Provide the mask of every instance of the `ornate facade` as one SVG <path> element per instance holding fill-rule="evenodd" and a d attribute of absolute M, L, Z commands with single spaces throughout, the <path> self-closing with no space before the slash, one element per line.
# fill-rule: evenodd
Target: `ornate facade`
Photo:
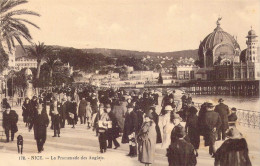
<path fill-rule="evenodd" d="M 247 39 L 246 44 L 247 42 L 247 48 L 241 52 L 240 47 L 235 38 L 226 32 L 224 32 L 220 25 L 219 21 L 222 19 L 220 17 L 217 22 L 217 26 L 212 33 L 209 34 L 200 44 L 199 49 L 199 53 L 198 51 L 199 57 L 200 67 L 206 71 L 208 81 L 209 80 L 258 80 L 260 77 L 259 54 L 255 31 L 251 29 L 248 33 Z"/>

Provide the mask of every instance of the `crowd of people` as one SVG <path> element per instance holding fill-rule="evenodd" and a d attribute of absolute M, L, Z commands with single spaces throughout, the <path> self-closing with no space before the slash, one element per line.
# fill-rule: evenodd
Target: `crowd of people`
<path fill-rule="evenodd" d="M 184 94 L 181 98 L 181 109 L 177 109 L 178 104 L 175 99 L 175 92 L 174 90 L 164 95 L 162 101 L 159 103 L 159 94 L 153 90 L 145 89 L 139 91 L 131 90 L 127 91 L 122 89 L 97 89 L 88 87 L 77 87 L 55 88 L 51 91 L 42 91 L 39 96 L 33 96 L 32 99 L 26 98 L 22 106 L 23 114 L 23 121 L 30 131 L 33 127 L 34 132 L 34 136 L 37 143 L 38 152 L 41 153 L 46 139 L 47 128 L 50 122 L 50 127 L 54 132 L 53 137 L 62 137 L 62 128 L 69 126 L 74 129 L 78 123 L 86 125 L 86 130 L 92 129 L 98 138 L 101 153 L 105 153 L 109 147 L 116 149 L 120 147 L 120 143 L 125 144 L 129 144 L 129 157 L 138 157 L 138 160 L 146 165 L 150 165 L 154 163 L 156 144 L 161 144 L 161 147 L 166 149 L 166 154 L 170 166 L 194 166 L 197 164 L 198 150 L 200 146 L 200 137 L 202 136 L 205 141 L 205 146 L 209 146 L 209 153 L 215 160 L 215 165 L 226 166 L 250 166 L 251 164 L 248 154 L 248 149 L 246 141 L 236 127 L 236 108 L 231 109 L 225 104 L 223 98 L 219 99 L 219 104 L 215 106 L 212 101 L 208 101 L 202 104 L 199 110 L 195 106 L 190 94 Z M 12 110 L 6 99 L 2 100 L 3 114 L 3 128 L 5 129 L 6 139 L 9 143 L 9 133 L 11 130 L 11 141 L 14 141 L 14 135 L 18 130 L 17 126 L 18 116 L 16 112 Z M 217 140 L 223 140 L 224 142 L 217 150 L 215 146 Z M 121 142 L 117 142 L 119 137 L 122 137 Z"/>

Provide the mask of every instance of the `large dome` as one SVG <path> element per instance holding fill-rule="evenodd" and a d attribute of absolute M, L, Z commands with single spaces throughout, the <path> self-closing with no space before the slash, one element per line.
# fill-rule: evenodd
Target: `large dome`
<path fill-rule="evenodd" d="M 235 56 L 239 56 L 240 51 L 240 47 L 235 38 L 228 33 L 224 31 L 223 30 L 220 26 L 220 18 L 217 22 L 217 26 L 214 30 L 213 32 L 206 36 L 204 40 L 200 43 L 199 50 L 198 55 L 199 53 L 199 58 L 201 63 L 201 67 L 211 67 L 215 64 L 221 63 L 222 60 L 225 59 L 229 61 L 230 64 L 234 60 Z"/>
<path fill-rule="evenodd" d="M 232 36 L 228 33 L 224 31 L 223 30 L 220 26 L 217 26 L 212 33 L 209 34 L 201 43 L 199 47 L 200 48 L 202 49 L 204 46 L 204 49 L 212 49 L 217 45 L 221 43 L 227 43 L 231 45 L 236 49 L 236 48 L 240 48 L 239 44 L 236 41 L 233 36 Z"/>

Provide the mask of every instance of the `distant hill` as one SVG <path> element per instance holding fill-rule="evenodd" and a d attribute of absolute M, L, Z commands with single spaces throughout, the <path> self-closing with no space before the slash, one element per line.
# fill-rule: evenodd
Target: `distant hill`
<path fill-rule="evenodd" d="M 177 59 L 180 57 L 187 58 L 185 57 L 189 58 L 198 59 L 198 51 L 197 49 L 193 50 L 187 50 L 171 52 L 150 52 L 136 51 L 128 50 L 114 49 L 98 48 L 95 48 L 91 49 L 80 49 L 83 51 L 87 53 L 99 54 L 103 54 L 104 56 L 113 57 L 117 58 L 121 56 L 128 56 L 141 57 L 148 56 L 152 57 L 156 56 L 160 56 L 167 57 L 165 56 L 172 57 L 173 57 Z M 26 56 L 26 54 L 23 49 L 19 46 L 17 46 L 15 56 L 16 54 L 16 58 L 24 56 Z M 52 46 L 55 48 L 59 49 L 63 48 L 67 48 L 69 47 L 56 46 Z"/>
<path fill-rule="evenodd" d="M 171 52 L 152 52 L 134 51 L 129 50 L 111 49 L 99 48 L 96 48 L 92 49 L 83 49 L 83 51 L 90 53 L 98 53 L 102 54 L 106 56 L 114 57 L 127 56 L 133 56 L 138 57 L 149 56 L 153 57 L 154 56 L 173 57 L 177 58 L 181 57 L 185 58 L 185 57 L 189 58 L 198 59 L 198 49 L 194 50 L 187 50 Z"/>

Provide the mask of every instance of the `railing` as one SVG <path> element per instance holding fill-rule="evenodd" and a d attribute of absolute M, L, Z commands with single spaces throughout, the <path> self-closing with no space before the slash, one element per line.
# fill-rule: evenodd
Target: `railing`
<path fill-rule="evenodd" d="M 241 109 L 237 109 L 237 113 L 236 114 L 238 118 L 237 123 L 239 125 L 251 128 L 260 129 L 260 112 L 248 110 Z M 203 103 L 194 103 L 194 106 L 199 109 L 200 109 L 200 108 L 202 104 Z M 180 106 L 181 106 L 180 101 L 178 101 L 179 105 Z M 178 110 L 178 107 L 177 108 Z"/>
<path fill-rule="evenodd" d="M 260 112 L 252 111 L 248 110 L 238 109 L 237 113 L 238 119 L 238 124 L 241 125 L 248 127 L 255 128 L 256 128 L 260 129 Z"/>

